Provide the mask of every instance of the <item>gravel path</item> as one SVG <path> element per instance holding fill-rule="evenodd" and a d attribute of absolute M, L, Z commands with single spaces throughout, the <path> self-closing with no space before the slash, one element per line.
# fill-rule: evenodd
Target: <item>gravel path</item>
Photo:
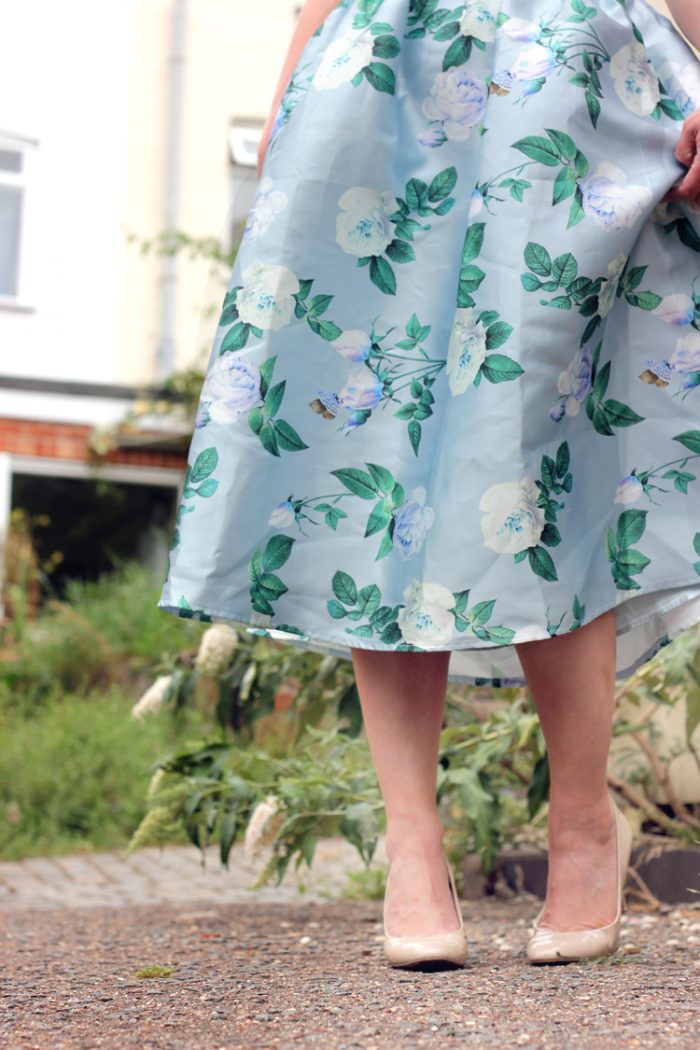
<path fill-rule="evenodd" d="M 663 916 L 626 915 L 623 953 L 608 961 L 545 968 L 528 966 L 524 954 L 528 923 L 538 907 L 532 901 L 490 899 L 462 904 L 471 944 L 467 968 L 434 972 L 403 971 L 387 967 L 381 951 L 381 906 L 379 902 L 175 905 L 6 911 L 0 918 L 0 1045 L 6 1050 L 237 1050 L 296 1047 L 351 1050 L 478 1047 L 577 1048 L 696 1047 L 700 1021 L 700 962 L 698 958 L 700 910 L 679 908 Z M 145 965 L 173 966 L 171 976 L 145 979 L 134 976 Z"/>

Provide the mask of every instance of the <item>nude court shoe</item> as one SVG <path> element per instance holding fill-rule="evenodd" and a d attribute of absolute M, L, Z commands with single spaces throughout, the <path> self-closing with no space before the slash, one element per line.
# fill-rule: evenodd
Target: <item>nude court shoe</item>
<path fill-rule="evenodd" d="M 462 967 L 466 961 L 467 948 L 461 909 L 455 886 L 453 874 L 448 860 L 444 856 L 451 895 L 459 922 L 458 928 L 438 934 L 418 936 L 396 936 L 388 934 L 386 930 L 386 909 L 384 909 L 384 953 L 392 967 L 408 967 L 428 963 L 450 963 Z"/>
<path fill-rule="evenodd" d="M 623 905 L 623 890 L 632 847 L 632 834 L 628 823 L 611 799 L 616 821 L 616 845 L 618 865 L 618 907 L 615 921 L 605 926 L 586 930 L 562 931 L 540 926 L 539 921 L 542 911 L 533 924 L 535 930 L 527 946 L 527 956 L 530 962 L 535 964 L 558 963 L 591 959 L 614 953 L 619 945 L 621 916 Z"/>

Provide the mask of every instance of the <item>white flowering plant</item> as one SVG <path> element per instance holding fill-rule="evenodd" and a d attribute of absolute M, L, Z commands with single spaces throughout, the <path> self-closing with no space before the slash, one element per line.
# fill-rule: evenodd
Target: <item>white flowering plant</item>
<path fill-rule="evenodd" d="M 283 878 L 291 861 L 311 867 L 319 839 L 340 834 L 353 844 L 369 868 L 384 826 L 384 809 L 367 741 L 351 662 L 300 649 L 216 622 L 202 633 L 196 654 L 184 654 L 158 667 L 157 677 L 132 710 L 137 719 L 204 700 L 215 711 L 216 723 L 202 742 L 162 758 L 155 767 L 147 798 L 148 810 L 129 845 L 130 852 L 152 841 L 164 841 L 181 827 L 206 859 L 206 847 L 218 843 L 221 862 L 226 868 L 236 840 L 248 861 L 261 861 L 255 887 Z M 512 687 L 494 691 L 449 683 L 439 755 L 437 801 L 446 830 L 446 849 L 455 862 L 470 853 L 478 853 L 485 875 L 494 871 L 500 849 L 514 845 L 544 845 L 549 769 L 544 739 L 527 690 Z M 638 816 L 637 824 L 695 843 L 700 829 L 700 807 L 678 776 L 678 761 L 700 765 L 700 631 L 687 631 L 619 687 L 609 784 Z M 523 516 L 523 543 L 533 544 L 546 527 L 534 492 L 522 484 L 492 493 L 483 524 L 496 549 L 513 554 L 513 541 L 500 527 L 502 505 L 517 497 Z M 659 711 L 683 707 L 678 739 L 659 739 Z M 421 596 L 430 606 L 434 630 L 439 632 L 442 595 L 438 589 Z M 567 465 L 564 448 L 551 470 L 565 472 Z M 586 613 L 575 606 L 573 629 Z M 547 625 L 550 634 L 561 633 L 562 622 Z"/>

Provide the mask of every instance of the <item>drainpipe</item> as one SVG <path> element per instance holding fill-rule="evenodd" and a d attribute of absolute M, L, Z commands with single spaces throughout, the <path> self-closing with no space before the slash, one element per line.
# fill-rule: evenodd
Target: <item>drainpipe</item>
<path fill-rule="evenodd" d="M 168 230 L 179 229 L 179 223 L 182 129 L 182 119 L 187 30 L 187 0 L 174 0 L 171 15 L 171 44 L 169 60 L 169 85 L 166 165 L 164 192 L 165 202 L 165 225 Z M 163 255 L 161 281 L 161 310 L 160 333 L 157 356 L 157 376 L 161 380 L 175 369 L 175 338 L 177 282 L 177 255 Z"/>

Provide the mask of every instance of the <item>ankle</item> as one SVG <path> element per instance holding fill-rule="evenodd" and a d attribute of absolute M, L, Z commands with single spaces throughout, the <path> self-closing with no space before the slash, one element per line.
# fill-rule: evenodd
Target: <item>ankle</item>
<path fill-rule="evenodd" d="M 566 796 L 551 794 L 548 812 L 548 828 L 550 840 L 560 841 L 583 836 L 597 842 L 607 842 L 615 830 L 615 818 L 607 791 L 603 796 L 589 798 L 584 801 Z"/>
<path fill-rule="evenodd" d="M 388 822 L 385 843 L 385 849 L 388 860 L 391 861 L 396 855 L 429 856 L 442 852 L 443 845 L 444 828 L 438 815 L 418 819 L 397 817 L 391 818 Z"/>

